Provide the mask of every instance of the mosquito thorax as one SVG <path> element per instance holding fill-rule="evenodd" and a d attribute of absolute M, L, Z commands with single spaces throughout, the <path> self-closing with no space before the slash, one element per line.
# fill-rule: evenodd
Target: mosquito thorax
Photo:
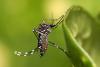
<path fill-rule="evenodd" d="M 46 34 L 50 33 L 51 32 L 50 28 L 54 27 L 54 25 L 44 23 L 40 24 L 40 25 L 38 29 L 39 33 Z"/>

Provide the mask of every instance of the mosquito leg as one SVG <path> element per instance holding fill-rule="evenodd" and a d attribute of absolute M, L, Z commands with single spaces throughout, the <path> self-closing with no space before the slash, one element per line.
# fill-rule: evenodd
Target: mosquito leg
<path fill-rule="evenodd" d="M 62 16 L 56 19 L 51 19 L 53 22 L 59 20 L 55 25 L 59 24 L 62 19 L 64 18 L 64 15 L 62 15 Z"/>
<path fill-rule="evenodd" d="M 56 28 L 59 24 L 63 22 L 64 18 L 64 15 L 63 15 L 57 19 L 60 20 L 55 24 L 54 28 Z"/>
<path fill-rule="evenodd" d="M 38 39 L 37 31 L 34 27 L 33 32 L 37 39 Z"/>
<path fill-rule="evenodd" d="M 32 55 L 36 52 L 38 48 L 33 49 L 31 51 L 27 52 L 25 52 L 15 51 L 15 55 L 20 56 L 28 56 Z"/>
<path fill-rule="evenodd" d="M 47 42 L 50 44 L 47 44 L 51 46 L 59 49 L 65 53 L 68 52 L 62 48 L 54 43 L 50 41 Z"/>
<path fill-rule="evenodd" d="M 33 49 L 31 51 L 25 52 L 15 51 L 15 55 L 20 56 L 29 56 L 35 54 L 33 53 L 39 49 L 37 48 Z M 33 32 L 37 39 L 38 39 L 37 32 L 36 34 L 36 29 L 34 29 Z"/>
<path fill-rule="evenodd" d="M 61 17 L 58 18 L 59 21 L 55 24 L 56 26 L 59 24 L 64 20 L 64 15 L 62 15 Z M 59 19 L 60 19 L 60 20 Z"/>

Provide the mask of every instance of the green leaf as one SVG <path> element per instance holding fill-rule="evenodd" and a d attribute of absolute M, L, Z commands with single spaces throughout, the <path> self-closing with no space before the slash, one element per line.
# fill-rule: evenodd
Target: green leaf
<path fill-rule="evenodd" d="M 65 16 L 65 19 L 62 25 L 63 30 L 66 43 L 67 50 L 66 55 L 68 56 L 75 67 L 96 67 L 95 63 L 93 61 L 86 51 L 78 44 L 80 44 L 76 38 L 78 35 L 80 40 L 85 39 L 89 37 L 91 33 L 91 27 L 90 22 L 92 22 L 92 17 L 84 10 L 82 10 L 84 9 L 78 6 L 73 6 L 70 8 L 69 9 Z"/>

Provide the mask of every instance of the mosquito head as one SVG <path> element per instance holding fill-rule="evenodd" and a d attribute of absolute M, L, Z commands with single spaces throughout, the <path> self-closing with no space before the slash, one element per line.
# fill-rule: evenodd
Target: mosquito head
<path fill-rule="evenodd" d="M 51 28 L 57 26 L 53 24 L 48 24 L 44 23 L 40 25 L 42 26 L 40 27 Z"/>
<path fill-rule="evenodd" d="M 51 27 L 51 25 L 50 24 L 42 23 L 41 25 L 40 23 L 40 28 L 43 30 L 50 29 Z"/>
<path fill-rule="evenodd" d="M 52 28 L 56 26 L 57 25 L 52 24 L 48 25 Z"/>
<path fill-rule="evenodd" d="M 41 25 L 42 28 L 49 28 L 49 24 L 43 23 Z"/>

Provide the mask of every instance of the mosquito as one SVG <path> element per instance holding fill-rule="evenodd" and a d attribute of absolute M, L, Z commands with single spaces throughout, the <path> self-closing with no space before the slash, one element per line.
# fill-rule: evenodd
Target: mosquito
<path fill-rule="evenodd" d="M 56 28 L 58 25 L 59 24 L 62 22 L 63 22 L 64 18 L 64 15 L 63 15 L 57 19 L 59 19 L 59 21 L 55 24 L 47 24 L 44 20 L 43 23 L 40 24 L 37 29 L 33 29 L 33 32 L 36 37 L 38 41 L 38 44 L 36 48 L 31 50 L 32 51 L 26 52 L 15 51 L 15 54 L 19 56 L 29 56 L 34 54 L 34 51 L 35 53 L 38 49 L 40 53 L 40 56 L 43 56 L 45 53 L 48 47 L 48 45 L 50 45 L 54 47 L 58 48 L 63 51 L 65 51 L 63 49 L 54 43 L 50 41 L 48 41 L 48 36 L 51 31 L 52 28 Z"/>

